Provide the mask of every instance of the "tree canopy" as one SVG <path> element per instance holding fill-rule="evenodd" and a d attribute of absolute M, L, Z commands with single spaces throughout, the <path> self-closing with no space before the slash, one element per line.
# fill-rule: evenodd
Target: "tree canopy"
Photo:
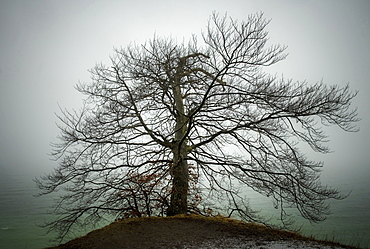
<path fill-rule="evenodd" d="M 323 126 L 335 125 L 346 131 L 356 131 L 357 111 L 351 108 L 351 100 L 357 95 L 347 86 L 328 86 L 321 82 L 311 84 L 307 82 L 289 80 L 265 73 L 263 69 L 286 58 L 286 47 L 281 45 L 269 45 L 266 27 L 269 22 L 260 14 L 251 15 L 243 22 L 213 13 L 200 43 L 195 36 L 187 43 L 177 43 L 172 39 L 155 37 L 142 45 L 132 45 L 114 50 L 110 65 L 97 64 L 91 71 L 91 82 L 77 85 L 77 90 L 87 96 L 80 111 L 62 110 L 59 116 L 61 133 L 54 147 L 53 155 L 59 164 L 55 171 L 38 179 L 37 183 L 43 195 L 63 189 L 54 210 L 60 217 L 46 225 L 59 231 L 63 238 L 73 226 L 100 221 L 109 215 L 119 218 L 190 213 L 207 214 L 222 212 L 227 215 L 236 212 L 247 220 L 260 221 L 258 216 L 250 209 L 242 192 L 243 187 L 251 188 L 261 194 L 272 198 L 276 207 L 280 209 L 282 222 L 287 218 L 286 207 L 295 207 L 303 217 L 313 222 L 322 221 L 330 209 L 325 201 L 330 198 L 342 199 L 342 195 L 336 190 L 321 184 L 319 177 L 322 163 L 309 160 L 299 149 L 300 144 L 307 143 L 315 152 L 328 153 Z"/>

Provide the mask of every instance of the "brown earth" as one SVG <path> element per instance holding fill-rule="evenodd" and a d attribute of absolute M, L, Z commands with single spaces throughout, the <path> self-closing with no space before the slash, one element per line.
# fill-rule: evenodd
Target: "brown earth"
<path fill-rule="evenodd" d="M 295 233 L 271 229 L 261 225 L 251 223 L 247 223 L 231 219 L 220 217 L 207 218 L 200 216 L 188 215 L 162 218 L 156 217 L 127 219 L 115 222 L 107 226 L 89 233 L 85 236 L 72 240 L 66 243 L 49 249 L 103 249 L 136 248 L 256 248 L 260 249 L 265 248 L 274 248 L 278 249 L 287 248 L 304 248 L 308 249 L 315 248 L 353 248 L 355 247 L 344 246 L 337 243 L 320 241 L 314 240 Z"/>

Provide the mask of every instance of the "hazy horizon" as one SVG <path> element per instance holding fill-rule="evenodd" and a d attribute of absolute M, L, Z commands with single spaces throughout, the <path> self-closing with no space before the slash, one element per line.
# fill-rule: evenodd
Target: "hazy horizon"
<path fill-rule="evenodd" d="M 359 92 L 352 105 L 359 108 L 359 115 L 362 120 L 358 124 L 361 130 L 356 133 L 348 133 L 332 127 L 325 127 L 330 141 L 328 145 L 334 152 L 327 155 L 316 154 L 309 150 L 303 149 L 313 160 L 323 161 L 325 165 L 323 174 L 366 174 L 370 176 L 369 156 L 370 134 L 369 102 L 370 54 L 370 1 L 257 1 L 245 0 L 215 1 L 108 1 L 0 1 L 0 29 L 1 35 L 0 82 L 1 86 L 0 97 L 0 172 L 28 172 L 32 175 L 50 172 L 58 164 L 50 160 L 51 142 L 57 142 L 59 132 L 56 126 L 57 118 L 54 113 L 60 113 L 59 108 L 77 109 L 81 106 L 83 97 L 73 87 L 79 82 L 89 82 L 90 76 L 87 70 L 101 62 L 108 64 L 114 47 L 124 47 L 133 42 L 140 44 L 156 35 L 172 37 L 180 42 L 193 34 L 200 35 L 213 11 L 241 20 L 257 12 L 264 12 L 264 16 L 272 21 L 267 27 L 271 43 L 279 43 L 288 46 L 287 51 L 289 56 L 268 71 L 299 81 L 306 80 L 312 84 L 322 80 L 329 85 L 333 84 L 344 85 L 350 83 L 351 89 Z"/>

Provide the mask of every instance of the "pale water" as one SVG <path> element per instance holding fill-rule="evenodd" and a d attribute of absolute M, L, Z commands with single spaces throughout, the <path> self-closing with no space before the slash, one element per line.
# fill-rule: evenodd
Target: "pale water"
<path fill-rule="evenodd" d="M 343 200 L 330 200 L 331 210 L 332 214 L 328 216 L 326 220 L 315 224 L 311 224 L 306 220 L 301 217 L 296 217 L 295 227 L 301 227 L 300 233 L 307 236 L 313 236 L 318 239 L 331 240 L 344 244 L 356 246 L 363 248 L 370 248 L 370 190 L 369 171 L 363 174 L 350 175 L 352 174 L 333 177 L 326 177 L 322 179 L 325 184 L 332 186 L 340 190 L 344 194 L 351 194 Z M 271 200 L 262 196 L 254 197 L 258 195 L 251 193 L 252 197 L 249 204 L 256 209 L 261 210 L 261 214 L 279 214 L 272 206 Z M 298 213 L 295 209 L 292 213 Z"/>
<path fill-rule="evenodd" d="M 0 248 L 9 249 L 17 248 L 22 249 L 42 248 L 50 245 L 49 241 L 55 236 L 51 234 L 46 235 L 46 230 L 36 226 L 51 217 L 45 214 L 52 203 L 52 200 L 48 198 L 35 198 L 34 196 L 38 191 L 33 180 L 32 182 L 33 177 L 28 174 L 2 174 L 0 178 Z"/>
<path fill-rule="evenodd" d="M 54 235 L 52 234 L 45 235 L 45 230 L 36 226 L 51 217 L 45 214 L 52 203 L 51 199 L 47 198 L 36 198 L 32 196 L 38 192 L 33 181 L 34 175 L 30 174 L 12 173 L 0 171 L 0 249 L 31 249 L 42 248 L 50 245 L 50 241 Z M 302 232 L 307 235 L 312 234 L 324 239 L 334 239 L 342 243 L 349 244 L 359 245 L 364 248 L 370 247 L 370 194 L 369 183 L 367 174 L 363 174 L 355 177 L 347 178 L 330 178 L 326 179 L 327 184 L 337 187 L 345 193 L 352 190 L 351 194 L 346 200 L 332 202 L 332 210 L 333 214 L 325 221 L 319 224 L 312 226 L 303 220 L 298 220 L 297 225 L 303 225 Z M 250 203 L 256 209 L 262 209 L 269 214 L 274 212 L 270 200 L 266 198 L 262 198 L 257 195 L 252 193 L 247 193 L 251 198 Z"/>

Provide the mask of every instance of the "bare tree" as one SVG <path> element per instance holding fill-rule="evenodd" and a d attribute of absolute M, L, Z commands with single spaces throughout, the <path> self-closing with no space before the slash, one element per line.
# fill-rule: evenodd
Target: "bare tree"
<path fill-rule="evenodd" d="M 213 13 L 200 46 L 195 37 L 187 44 L 176 44 L 173 40 L 155 38 L 143 45 L 132 45 L 126 48 L 116 49 L 109 66 L 99 65 L 91 70 L 92 83 L 78 85 L 76 89 L 87 96 L 81 112 L 62 110 L 59 143 L 54 145 L 54 155 L 59 164 L 54 173 L 40 178 L 37 183 L 43 195 L 63 189 L 54 211 L 62 216 L 47 225 L 60 231 L 63 238 L 73 226 L 99 221 L 108 215 L 119 217 L 184 214 L 189 212 L 206 213 L 217 203 L 206 203 L 213 198 L 222 197 L 231 212 L 235 211 L 252 221 L 257 217 L 249 208 L 239 190 L 241 186 L 246 186 L 274 200 L 276 207 L 280 208 L 282 221 L 286 216 L 285 207 L 295 207 L 304 218 L 314 222 L 323 220 L 329 208 L 324 201 L 330 198 L 343 198 L 337 190 L 321 185 L 319 178 L 321 163 L 308 160 L 299 149 L 299 143 L 306 143 L 315 151 L 323 153 L 330 152 L 325 143 L 327 138 L 321 127 L 328 125 L 336 125 L 346 131 L 355 131 L 354 123 L 358 121 L 356 109 L 350 109 L 351 101 L 357 93 L 350 91 L 348 86 L 326 86 L 323 82 L 311 84 L 278 78 L 263 72 L 263 68 L 285 59 L 285 47 L 280 45 L 268 46 L 267 20 L 260 14 L 249 16 L 247 21 L 239 22 Z"/>

